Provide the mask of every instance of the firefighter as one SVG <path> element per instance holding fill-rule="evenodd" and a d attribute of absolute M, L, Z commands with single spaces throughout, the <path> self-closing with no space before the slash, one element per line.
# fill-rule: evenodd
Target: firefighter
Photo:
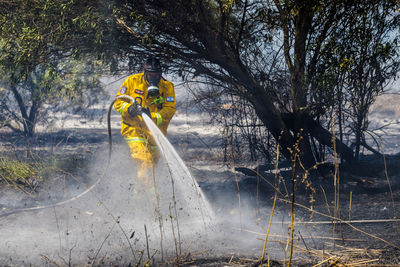
<path fill-rule="evenodd" d="M 115 102 L 114 107 L 121 115 L 122 119 L 122 127 L 121 132 L 130 149 L 131 157 L 137 162 L 138 168 L 137 175 L 139 180 L 142 184 L 149 185 L 152 183 L 151 175 L 153 171 L 154 164 L 158 161 L 159 155 L 159 150 L 150 132 L 147 128 L 141 116 L 142 112 L 146 113 L 166 136 L 168 125 L 176 110 L 176 102 L 174 88 L 173 84 L 162 77 L 162 68 L 159 60 L 154 57 L 150 57 L 143 63 L 143 72 L 129 76 L 123 83 L 116 96 L 123 95 L 129 95 L 135 99 L 135 103 L 128 103 L 123 99 L 119 99 Z"/>

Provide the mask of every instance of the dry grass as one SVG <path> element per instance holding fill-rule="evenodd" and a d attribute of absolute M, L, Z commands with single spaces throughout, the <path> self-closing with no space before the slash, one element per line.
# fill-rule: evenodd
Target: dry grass
<path fill-rule="evenodd" d="M 37 187 L 43 180 L 43 172 L 45 168 L 41 163 L 37 162 L 22 162 L 8 157 L 0 156 L 0 183 L 4 183 L 8 186 L 13 187 L 31 196 L 35 192 Z"/>
<path fill-rule="evenodd" d="M 45 182 L 47 178 L 56 172 L 69 172 L 81 168 L 83 165 L 83 160 L 78 158 L 78 156 L 70 155 L 67 157 L 56 157 L 40 158 L 36 156 L 25 160 L 17 159 L 11 156 L 4 155 L 0 155 L 0 186 L 7 186 L 18 190 L 31 197 L 36 193 L 41 184 Z"/>

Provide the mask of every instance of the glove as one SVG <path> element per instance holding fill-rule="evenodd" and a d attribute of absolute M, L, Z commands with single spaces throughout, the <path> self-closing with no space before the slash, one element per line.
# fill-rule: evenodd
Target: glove
<path fill-rule="evenodd" d="M 148 108 L 144 108 L 141 106 L 135 103 L 128 107 L 128 112 L 130 116 L 135 117 L 142 114 L 143 113 L 147 114 L 150 118 L 151 117 L 150 112 Z"/>
<path fill-rule="evenodd" d="M 128 109 L 128 112 L 130 116 L 135 117 L 139 115 L 140 114 L 138 108 L 141 107 L 137 104 L 135 103 L 131 105 L 130 105 Z"/>

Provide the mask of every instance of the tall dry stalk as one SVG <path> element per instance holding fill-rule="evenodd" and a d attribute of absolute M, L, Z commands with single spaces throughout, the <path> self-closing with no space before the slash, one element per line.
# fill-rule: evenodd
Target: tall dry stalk
<path fill-rule="evenodd" d="M 335 117 L 333 117 L 331 123 L 332 133 L 333 155 L 335 170 L 333 178 L 334 194 L 335 194 L 334 199 L 334 208 L 333 212 L 334 216 L 333 217 L 341 219 L 340 218 L 340 189 L 339 168 L 339 162 L 336 147 L 335 125 Z M 335 234 L 336 225 L 336 221 L 333 221 L 332 232 L 332 236 L 336 235 Z M 342 223 L 341 225 L 339 221 L 340 231 L 341 234 L 343 239 Z"/>
<path fill-rule="evenodd" d="M 292 165 L 291 179 L 292 187 L 291 198 L 290 209 L 291 207 L 290 214 L 291 219 L 290 224 L 290 238 L 289 242 L 290 250 L 288 263 L 288 267 L 290 267 L 291 266 L 294 248 L 294 231 L 295 211 L 294 213 L 295 205 L 295 195 L 297 187 L 297 178 L 296 169 L 298 161 L 299 161 L 300 166 L 304 168 L 301 164 L 299 157 L 301 151 L 300 150 L 299 145 L 303 138 L 301 134 L 302 130 L 302 128 L 299 134 L 298 132 L 297 139 L 292 151 L 290 149 Z"/>
<path fill-rule="evenodd" d="M 171 178 L 172 196 L 173 203 L 175 216 L 177 231 L 178 239 L 179 255 L 182 253 L 181 245 L 181 241 L 180 230 L 179 221 L 176 203 L 175 185 L 175 181 L 174 181 L 172 172 L 170 167 L 168 163 L 166 163 L 169 173 L 169 174 Z M 172 216 L 171 207 L 170 208 L 171 220 L 172 220 Z M 175 234 L 174 235 L 174 239 L 176 243 L 176 241 Z M 172 223 L 172 221 L 170 222 Z"/>
<path fill-rule="evenodd" d="M 291 219 L 290 222 L 290 241 L 289 245 L 290 247 L 290 251 L 288 263 L 288 266 L 291 266 L 293 257 L 294 247 L 295 209 L 295 200 L 297 188 L 299 181 L 298 182 L 299 175 L 295 172 L 297 172 L 296 168 L 299 167 L 302 169 L 303 175 L 300 183 L 304 183 L 306 188 L 311 191 L 310 196 L 310 200 L 311 208 L 310 206 L 311 219 L 314 213 L 313 207 L 313 203 L 315 202 L 314 196 L 316 192 L 315 188 L 313 188 L 311 182 L 308 178 L 309 173 L 313 169 L 317 169 L 318 165 L 322 164 L 324 162 L 318 162 L 313 166 L 309 169 L 306 169 L 302 163 L 300 157 L 301 152 L 300 147 L 303 138 L 302 133 L 303 130 L 301 128 L 299 133 L 298 133 L 296 142 L 292 150 L 290 150 L 291 155 L 292 167 L 291 178 L 292 188 L 290 206 L 291 209 L 290 214 Z"/>
<path fill-rule="evenodd" d="M 339 163 L 337 153 L 336 144 L 335 129 L 334 124 L 335 118 L 333 118 L 331 123 L 332 133 L 332 140 L 334 156 L 334 217 L 336 218 L 340 218 L 340 202 L 339 204 L 340 198 L 340 194 L 339 187 L 340 183 L 339 176 Z M 335 232 L 335 228 L 336 224 L 334 222 L 332 232 L 333 230 L 333 236 Z"/>
<path fill-rule="evenodd" d="M 239 184 L 235 168 L 234 169 L 234 175 L 237 188 L 238 205 L 239 211 L 240 225 L 242 229 L 242 217 L 241 204 L 241 200 Z"/>
<path fill-rule="evenodd" d="M 325 190 L 321 184 L 320 187 L 324 197 L 325 205 L 327 209 L 329 216 L 333 217 L 332 213 L 331 212 L 330 207 L 326 194 Z M 332 222 L 333 224 L 333 221 Z"/>
<path fill-rule="evenodd" d="M 257 216 L 260 215 L 259 197 L 259 187 L 260 179 L 259 166 L 259 162 L 257 160 L 257 178 L 256 195 L 256 214 Z"/>
<path fill-rule="evenodd" d="M 279 156 L 279 152 L 280 152 L 279 148 L 279 144 L 277 141 L 277 149 L 275 167 L 275 174 L 274 199 L 269 222 L 267 230 L 267 233 L 265 237 L 262 254 L 260 265 L 262 266 L 262 265 L 264 261 L 264 257 L 266 249 L 267 242 L 268 238 L 272 223 L 272 221 L 276 205 L 277 196 L 278 192 L 278 172 Z M 269 253 L 268 255 L 268 267 L 269 265 Z"/>
<path fill-rule="evenodd" d="M 348 217 L 349 221 L 351 221 L 351 217 L 352 205 L 352 191 L 350 191 L 350 195 L 349 206 L 349 219 Z"/>
<path fill-rule="evenodd" d="M 119 219 L 121 218 L 119 217 L 117 217 L 117 219 L 114 224 L 113 224 L 111 228 L 102 242 L 100 246 L 96 252 L 96 253 L 92 261 L 91 266 L 92 267 L 93 267 L 96 261 L 96 259 L 98 255 L 106 241 L 110 236 L 115 226 L 120 223 Z"/>
<path fill-rule="evenodd" d="M 162 261 L 164 260 L 163 247 L 163 222 L 161 213 L 160 200 L 160 196 L 157 189 L 155 174 L 155 168 L 153 163 L 152 165 L 152 173 L 154 190 L 156 201 L 155 205 L 155 209 L 158 219 L 159 223 L 160 235 L 160 241 L 161 257 Z"/>
<path fill-rule="evenodd" d="M 169 205 L 169 207 L 170 215 L 169 215 L 171 223 L 173 238 L 175 247 L 176 257 L 176 263 L 178 267 L 179 265 L 179 253 L 181 252 L 178 252 L 178 248 L 175 232 L 173 221 L 172 211 L 171 209 L 171 205 Z"/>
<path fill-rule="evenodd" d="M 294 210 L 295 196 L 296 170 L 296 156 L 292 161 L 292 172 L 291 176 L 292 186 L 292 193 L 290 207 L 291 208 L 290 213 L 291 220 L 290 221 L 290 251 L 288 263 L 288 267 L 292 266 L 291 265 L 293 254 L 294 233 Z"/>
<path fill-rule="evenodd" d="M 241 204 L 241 200 L 239 182 L 237 177 L 236 168 L 235 159 L 232 142 L 230 142 L 230 150 L 231 154 L 232 166 L 234 174 L 234 176 L 237 188 L 238 205 L 239 211 L 240 225 L 242 229 L 242 217 Z M 228 144 L 229 144 L 229 139 L 227 135 L 225 137 Z"/>
<path fill-rule="evenodd" d="M 384 169 L 385 175 L 388 185 L 389 190 L 391 197 L 393 212 L 393 219 L 397 219 L 397 213 L 394 198 L 392 189 L 389 177 L 388 176 L 387 166 L 386 159 L 381 142 L 379 141 L 378 143 L 383 157 L 384 165 Z M 400 238 L 400 227 L 398 221 L 396 221 L 396 229 L 399 236 Z"/>
<path fill-rule="evenodd" d="M 144 224 L 145 235 L 146 241 L 146 248 L 148 257 L 148 261 L 150 258 L 149 245 L 148 241 L 148 237 L 146 224 Z"/>

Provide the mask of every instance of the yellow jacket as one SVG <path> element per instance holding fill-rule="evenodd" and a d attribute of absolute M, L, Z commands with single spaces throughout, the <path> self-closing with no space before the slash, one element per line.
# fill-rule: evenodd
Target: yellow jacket
<path fill-rule="evenodd" d="M 128 95 L 133 97 L 143 108 L 149 108 L 153 120 L 166 136 L 169 123 L 175 112 L 176 108 L 176 101 L 174 87 L 172 83 L 162 78 L 159 84 L 160 95 L 164 98 L 164 103 L 158 105 L 154 104 L 154 97 L 147 97 L 148 85 L 144 77 L 144 73 L 138 73 L 130 76 L 125 80 L 118 92 L 116 96 L 123 95 Z M 122 116 L 122 125 L 121 134 L 126 138 L 132 138 L 137 137 L 142 138 L 151 139 L 151 135 L 144 122 L 141 116 L 131 117 L 128 112 L 128 109 L 131 104 L 123 99 L 119 99 L 114 103 L 114 107 Z"/>

